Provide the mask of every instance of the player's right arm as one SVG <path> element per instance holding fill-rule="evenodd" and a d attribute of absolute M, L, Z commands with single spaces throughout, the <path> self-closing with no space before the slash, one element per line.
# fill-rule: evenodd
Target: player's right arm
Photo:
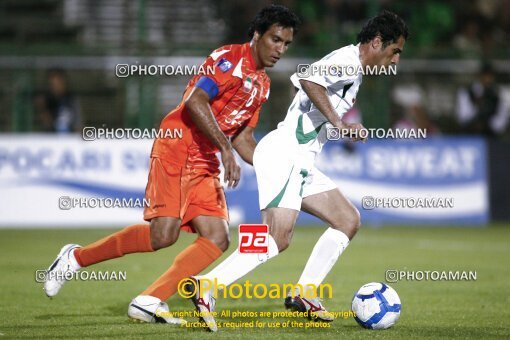
<path fill-rule="evenodd" d="M 304 90 L 310 100 L 317 108 L 328 120 L 331 123 L 336 127 L 340 129 L 346 128 L 346 125 L 340 118 L 336 113 L 327 93 L 327 89 L 321 85 L 308 80 L 300 79 L 299 81 L 303 90 Z"/>
<path fill-rule="evenodd" d="M 341 50 L 337 50 L 332 52 L 320 60 L 311 65 L 309 70 L 313 73 L 306 72 L 301 76 L 298 72 L 292 76 L 291 80 L 295 87 L 303 90 L 314 105 L 325 117 L 333 126 L 339 129 L 348 129 L 354 132 L 355 136 L 361 135 L 355 131 L 366 129 L 360 124 L 348 124 L 342 121 L 331 102 L 329 96 L 329 91 L 336 91 L 340 84 L 346 85 L 346 83 L 351 81 L 347 75 L 341 72 L 320 72 L 317 70 L 332 70 L 331 66 L 347 65 L 355 63 L 354 57 L 348 53 L 347 55 Z M 353 140 L 359 140 L 354 137 Z"/>
<path fill-rule="evenodd" d="M 191 119 L 198 129 L 220 150 L 222 163 L 225 171 L 224 179 L 228 187 L 236 187 L 240 179 L 240 168 L 235 158 L 232 145 L 221 130 L 215 118 L 209 103 L 210 98 L 208 93 L 199 87 L 195 87 L 185 101 L 185 106 L 189 114 Z"/>
<path fill-rule="evenodd" d="M 299 82 L 302 88 L 305 92 L 310 100 L 317 108 L 328 120 L 332 124 L 339 129 L 348 129 L 352 131 L 355 136 L 359 136 L 360 134 L 355 132 L 365 129 L 362 124 L 357 123 L 353 124 L 347 124 L 341 120 L 341 119 L 337 114 L 329 98 L 326 88 L 314 82 L 302 79 L 300 79 Z M 353 138 L 353 141 L 361 140 L 361 138 Z"/>
<path fill-rule="evenodd" d="M 332 124 L 339 129 L 348 129 L 352 131 L 355 136 L 359 136 L 360 134 L 355 132 L 365 129 L 362 124 L 357 123 L 353 124 L 347 124 L 341 120 L 336 113 L 331 102 L 327 93 L 327 89 L 321 85 L 307 80 L 301 79 L 299 81 L 303 90 L 304 90 L 310 100 L 317 108 L 328 120 Z M 361 138 L 353 138 L 353 141 L 362 140 Z"/>

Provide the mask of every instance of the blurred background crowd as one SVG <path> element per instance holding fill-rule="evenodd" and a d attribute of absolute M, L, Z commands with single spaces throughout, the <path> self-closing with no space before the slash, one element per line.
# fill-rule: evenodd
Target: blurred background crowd
<path fill-rule="evenodd" d="M 134 76 L 119 79 L 115 74 L 115 63 L 163 64 L 185 63 L 188 58 L 204 59 L 213 49 L 225 44 L 246 42 L 249 23 L 260 9 L 271 1 L 254 0 L 250 1 L 204 0 L 188 1 L 166 0 L 2 0 L 0 7 L 0 132 L 79 132 L 83 126 L 133 127 L 156 127 L 164 115 L 178 104 L 189 76 Z M 287 54 L 269 74 L 272 80 L 271 97 L 263 109 L 259 130 L 262 134 L 274 128 L 284 116 L 294 92 L 288 78 L 300 63 L 313 62 L 331 51 L 356 41 L 356 36 L 365 21 L 383 9 L 394 11 L 406 20 L 410 29 L 410 37 L 405 46 L 397 76 L 366 77 L 354 109 L 348 113 L 348 119 L 362 121 L 366 127 L 401 128 L 426 128 L 429 134 L 477 134 L 491 138 L 510 139 L 508 124 L 510 110 L 510 0 L 431 0 L 425 1 L 379 0 L 286 0 L 277 2 L 294 10 L 304 22 Z"/>

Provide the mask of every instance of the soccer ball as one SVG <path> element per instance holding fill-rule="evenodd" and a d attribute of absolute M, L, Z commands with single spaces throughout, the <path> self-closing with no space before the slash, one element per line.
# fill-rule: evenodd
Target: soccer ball
<path fill-rule="evenodd" d="M 355 314 L 355 320 L 363 327 L 371 329 L 386 329 L 394 325 L 400 316 L 401 304 L 399 297 L 394 289 L 384 283 L 373 282 L 364 285 L 357 291 L 352 300 L 352 310 Z"/>

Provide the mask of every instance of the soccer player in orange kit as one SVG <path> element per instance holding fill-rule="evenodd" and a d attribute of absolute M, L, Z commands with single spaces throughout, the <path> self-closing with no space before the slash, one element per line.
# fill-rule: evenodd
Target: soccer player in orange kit
<path fill-rule="evenodd" d="M 225 172 L 224 180 L 229 187 L 236 187 L 240 178 L 240 168 L 234 155 L 234 148 L 244 161 L 252 164 L 256 142 L 252 134 L 258 121 L 261 106 L 269 97 L 270 80 L 265 71 L 265 67 L 272 67 L 286 51 L 296 32 L 299 21 L 295 14 L 283 6 L 273 5 L 264 8 L 256 16 L 249 30 L 250 42 L 240 45 L 226 45 L 212 52 L 203 64 L 205 71 L 213 67 L 212 74 L 196 75 L 189 82 L 180 105 L 168 114 L 161 123 L 161 129 L 182 129 L 182 138 L 155 139 L 151 155 L 149 176 L 145 196 L 151 205 L 144 210 L 144 219 L 151 223 L 133 225 L 84 247 L 74 244 L 65 245 L 47 272 L 44 290 L 49 297 L 55 296 L 66 281 L 62 274 L 131 253 L 156 251 L 174 244 L 177 240 L 181 229 L 198 233 L 199 237 L 176 257 L 170 268 L 143 292 L 131 301 L 128 310 L 129 317 L 146 322 L 183 323 L 181 319 L 172 317 L 165 300 L 175 293 L 180 280 L 200 272 L 221 256 L 229 244 L 227 207 L 224 192 L 219 179 L 219 161 L 215 154 L 219 151 Z"/>

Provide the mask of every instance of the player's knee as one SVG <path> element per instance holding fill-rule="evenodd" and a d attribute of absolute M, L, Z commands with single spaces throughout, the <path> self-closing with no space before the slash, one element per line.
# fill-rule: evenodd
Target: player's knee
<path fill-rule="evenodd" d="M 347 215 L 346 222 L 347 234 L 351 239 L 356 234 L 359 229 L 361 225 L 361 220 L 359 211 L 355 208 L 353 208 L 350 214 Z"/>
<path fill-rule="evenodd" d="M 213 243 L 223 252 L 224 252 L 228 249 L 230 242 L 230 238 L 228 232 L 224 232 L 220 233 L 218 232 L 211 235 L 207 235 L 206 238 L 207 238 Z"/>
<path fill-rule="evenodd" d="M 172 245 L 177 241 L 178 237 L 178 232 L 174 232 L 171 228 L 159 228 L 153 227 L 155 228 L 151 228 L 151 245 L 153 250 L 156 250 L 168 247 Z"/>
<path fill-rule="evenodd" d="M 224 252 L 228 249 L 230 242 L 229 234 L 227 233 L 222 233 L 220 234 L 216 234 L 211 241 L 223 252 Z"/>
<path fill-rule="evenodd" d="M 162 233 L 156 234 L 158 233 L 151 233 L 151 245 L 153 250 L 156 250 L 168 247 L 172 245 L 177 241 L 178 237 L 177 235 L 168 234 Z"/>
<path fill-rule="evenodd" d="M 221 239 L 219 243 L 217 244 L 216 244 L 221 251 L 224 252 L 227 250 L 230 244 L 230 240 L 228 234 L 225 238 Z"/>
<path fill-rule="evenodd" d="M 360 229 L 361 225 L 361 219 L 360 212 L 355 207 L 355 216 L 354 227 L 356 231 Z"/>
<path fill-rule="evenodd" d="M 359 229 L 361 225 L 361 220 L 359 211 L 354 207 L 347 213 L 345 213 L 333 224 L 333 228 L 341 231 L 347 235 L 351 240 Z"/>
<path fill-rule="evenodd" d="M 180 221 L 172 218 L 156 218 L 151 221 L 151 228 L 150 232 L 151 244 L 153 250 L 156 250 L 168 247 L 174 244 L 177 240 L 179 235 L 180 227 Z"/>

